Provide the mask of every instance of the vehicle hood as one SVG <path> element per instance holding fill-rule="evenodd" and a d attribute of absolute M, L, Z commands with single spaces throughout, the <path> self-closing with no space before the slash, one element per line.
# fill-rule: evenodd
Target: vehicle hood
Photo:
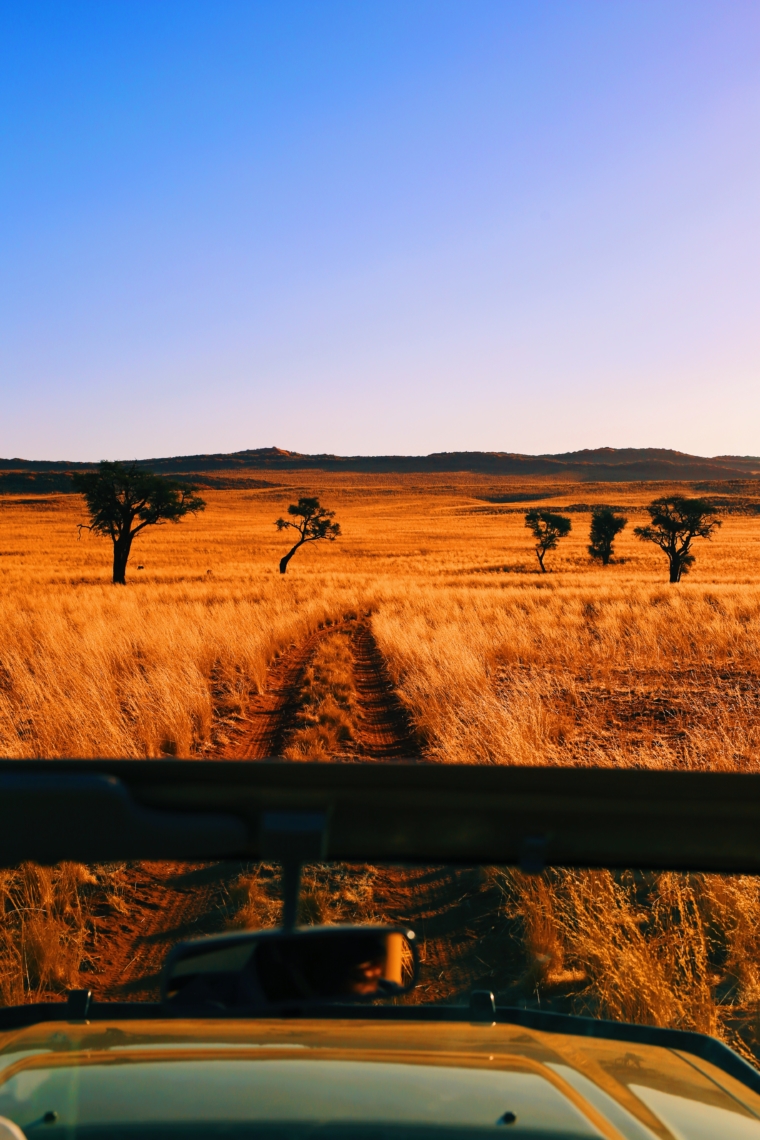
<path fill-rule="evenodd" d="M 730 1075 L 687 1053 L 661 1047 L 542 1032 L 503 1024 L 419 1023 L 293 1019 L 216 1021 L 190 1020 L 42 1024 L 0 1035 L 0 1114 L 18 1124 L 28 1136 L 132 1136 L 180 1136 L 202 1127 L 204 1135 L 243 1135 L 234 1130 L 259 1124 L 256 1135 L 301 1136 L 313 1134 L 382 1135 L 465 1137 L 487 1131 L 510 1137 L 606 1137 L 612 1140 L 760 1140 L 760 1097 Z"/>

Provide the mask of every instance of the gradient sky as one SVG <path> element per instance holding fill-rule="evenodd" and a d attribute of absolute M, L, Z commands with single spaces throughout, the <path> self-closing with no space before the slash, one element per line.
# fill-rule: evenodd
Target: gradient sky
<path fill-rule="evenodd" d="M 550 452 L 597 446 L 664 446 L 704 454 L 760 454 L 760 4 L 728 0 L 566 0 L 243 1 L 0 0 L 0 456 L 60 459 L 132 458 L 270 446 L 348 454 L 473 449 Z"/>

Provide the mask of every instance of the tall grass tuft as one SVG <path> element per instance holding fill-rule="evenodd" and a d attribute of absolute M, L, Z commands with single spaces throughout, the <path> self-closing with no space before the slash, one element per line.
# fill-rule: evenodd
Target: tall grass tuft
<path fill-rule="evenodd" d="M 2 900 L 3 922 L 0 928 L 0 999 L 3 1004 L 12 1004 L 51 993 L 59 993 L 76 985 L 84 959 L 88 912 L 87 891 L 99 881 L 92 872 L 80 864 L 64 863 L 52 868 L 27 863 L 16 869 L 0 873 L 0 896 Z"/>

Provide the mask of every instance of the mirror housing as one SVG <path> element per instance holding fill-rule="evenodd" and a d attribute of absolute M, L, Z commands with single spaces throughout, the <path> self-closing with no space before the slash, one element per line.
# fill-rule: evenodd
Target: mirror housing
<path fill-rule="evenodd" d="M 176 945 L 167 958 L 162 977 L 161 1000 L 172 1007 L 261 1008 L 311 1004 L 364 1002 L 401 996 L 416 986 L 419 970 L 419 953 L 414 932 L 406 928 L 380 925 L 335 925 L 282 930 L 246 931 L 192 940 Z"/>

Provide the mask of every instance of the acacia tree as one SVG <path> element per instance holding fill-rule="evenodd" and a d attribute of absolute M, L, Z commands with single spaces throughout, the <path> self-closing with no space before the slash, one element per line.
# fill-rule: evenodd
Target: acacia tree
<path fill-rule="evenodd" d="M 671 496 L 656 499 L 646 508 L 652 520 L 649 525 L 635 528 L 634 532 L 639 539 L 653 543 L 662 549 L 668 558 L 670 583 L 678 583 L 694 561 L 694 557 L 690 552 L 690 545 L 694 538 L 700 537 L 710 539 L 714 531 L 722 524 L 715 514 L 715 508 L 709 501 L 697 498 L 691 499 L 681 496 Z"/>
<path fill-rule="evenodd" d="M 295 529 L 300 537 L 290 551 L 280 560 L 279 567 L 280 573 L 285 574 L 290 560 L 298 549 L 306 543 L 324 540 L 334 541 L 341 533 L 340 524 L 330 522 L 336 513 L 321 507 L 318 498 L 300 497 L 297 504 L 288 505 L 288 514 L 295 520 L 279 518 L 275 524 L 279 530 Z"/>
<path fill-rule="evenodd" d="M 627 525 L 628 519 L 621 515 L 616 514 L 612 508 L 607 506 L 600 506 L 593 509 L 590 530 L 590 543 L 588 551 L 592 559 L 597 559 L 605 566 L 609 564 L 613 551 L 613 544 L 616 537 Z"/>
<path fill-rule="evenodd" d="M 547 573 L 544 563 L 545 554 L 549 551 L 556 548 L 560 539 L 564 537 L 570 532 L 572 527 L 571 520 L 567 518 L 544 509 L 533 508 L 525 514 L 525 525 L 531 530 L 536 541 L 536 553 L 542 573 Z"/>
<path fill-rule="evenodd" d="M 90 517 L 90 524 L 79 524 L 80 536 L 82 528 L 111 538 L 113 543 L 113 584 L 126 585 L 126 569 L 134 537 L 147 527 L 168 522 L 178 522 L 188 514 L 194 514 L 205 509 L 205 502 L 194 494 L 197 488 L 173 482 L 153 473 L 120 463 L 103 461 L 99 465 L 97 471 L 73 474 L 74 488 L 84 495 Z"/>

